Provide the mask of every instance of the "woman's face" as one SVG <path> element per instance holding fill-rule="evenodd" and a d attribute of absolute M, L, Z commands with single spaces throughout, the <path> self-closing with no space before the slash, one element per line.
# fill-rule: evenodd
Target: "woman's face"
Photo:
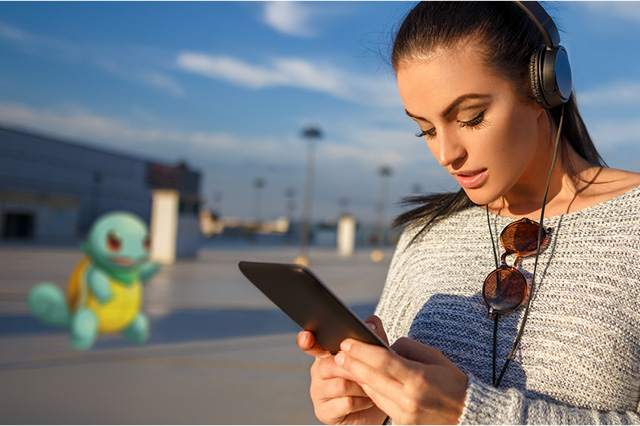
<path fill-rule="evenodd" d="M 397 70 L 397 80 L 401 97 L 408 116 L 417 122 L 431 152 L 440 164 L 456 179 L 472 201 L 477 204 L 489 204 L 514 191 L 526 191 L 545 183 L 546 177 L 541 168 L 548 168 L 548 133 L 540 131 L 546 117 L 542 108 L 532 101 L 526 102 L 513 91 L 512 83 L 484 64 L 474 44 L 461 44 L 458 49 L 440 49 L 423 59 L 415 60 L 402 63 Z"/>

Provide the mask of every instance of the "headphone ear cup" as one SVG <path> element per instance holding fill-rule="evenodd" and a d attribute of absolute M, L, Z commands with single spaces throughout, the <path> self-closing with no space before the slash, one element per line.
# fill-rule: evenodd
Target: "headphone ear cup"
<path fill-rule="evenodd" d="M 543 108 L 548 109 L 561 105 L 569 100 L 573 89 L 571 70 L 566 50 L 561 46 L 550 48 L 542 45 L 532 53 L 529 66 L 531 88 L 532 93 L 536 100 Z"/>
<path fill-rule="evenodd" d="M 547 102 L 544 96 L 543 82 L 541 73 L 543 62 L 543 58 L 546 48 L 543 44 L 531 54 L 529 66 L 530 84 L 533 96 L 536 100 L 543 108 L 548 109 L 551 107 Z"/>

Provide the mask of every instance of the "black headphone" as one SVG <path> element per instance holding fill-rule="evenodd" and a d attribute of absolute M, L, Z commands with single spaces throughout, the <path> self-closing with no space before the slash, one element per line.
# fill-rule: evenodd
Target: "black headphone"
<path fill-rule="evenodd" d="M 540 31 L 545 43 L 533 52 L 530 62 L 530 77 L 533 94 L 540 105 L 547 109 L 564 104 L 569 100 L 572 92 L 572 75 L 567 52 L 564 47 L 560 45 L 560 39 L 558 30 L 551 18 L 540 4 L 534 1 L 513 2 L 520 7 L 536 25 Z"/>

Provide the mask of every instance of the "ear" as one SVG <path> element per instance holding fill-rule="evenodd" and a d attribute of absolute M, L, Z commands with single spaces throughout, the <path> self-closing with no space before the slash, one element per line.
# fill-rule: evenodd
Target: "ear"
<path fill-rule="evenodd" d="M 544 128 L 546 126 L 553 126 L 553 118 L 551 115 L 549 110 L 544 108 L 534 101 L 532 101 L 531 106 L 535 114 L 536 120 L 540 128 Z"/>
<path fill-rule="evenodd" d="M 552 119 L 548 109 L 544 108 L 540 104 L 536 102 L 532 102 L 532 107 L 535 109 L 536 113 L 536 117 L 539 119 L 543 116 L 547 117 L 548 119 Z"/>

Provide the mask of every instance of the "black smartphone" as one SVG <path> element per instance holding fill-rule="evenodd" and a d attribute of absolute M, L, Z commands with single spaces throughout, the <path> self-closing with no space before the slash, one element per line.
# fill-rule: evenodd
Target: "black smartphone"
<path fill-rule="evenodd" d="M 264 294 L 304 330 L 311 331 L 315 336 L 317 342 L 333 354 L 338 353 L 340 343 L 348 337 L 368 343 L 389 348 L 363 321 L 336 296 L 307 268 L 296 264 L 255 262 L 242 261 L 238 264 L 241 272 Z"/>

